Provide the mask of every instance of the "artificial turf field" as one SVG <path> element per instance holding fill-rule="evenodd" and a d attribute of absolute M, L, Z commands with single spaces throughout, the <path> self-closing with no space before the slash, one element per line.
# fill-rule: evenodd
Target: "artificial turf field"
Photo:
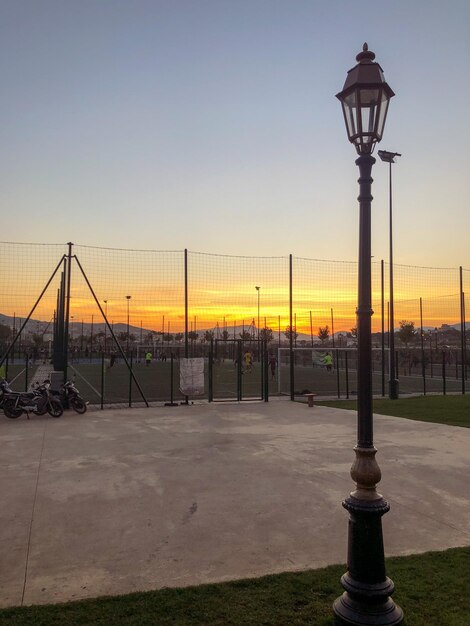
<path fill-rule="evenodd" d="M 294 390 L 296 399 L 302 399 L 302 394 L 308 391 L 333 398 L 355 398 L 357 387 L 356 370 L 352 368 L 328 371 L 323 367 L 297 365 L 294 369 Z M 133 363 L 133 371 L 148 402 L 169 401 L 171 396 L 171 363 L 168 359 L 166 362 L 154 361 L 148 366 L 144 362 Z M 113 367 L 104 369 L 104 397 L 103 404 L 133 404 L 142 402 L 142 397 L 137 386 L 131 379 L 128 368 L 119 358 Z M 103 368 L 101 362 L 96 359 L 92 362 L 84 361 L 69 364 L 69 377 L 75 377 L 76 384 L 84 398 L 92 404 L 100 404 L 103 379 Z M 213 392 L 214 400 L 235 400 L 237 396 L 237 370 L 232 360 L 227 359 L 213 362 Z M 262 395 L 261 366 L 255 361 L 251 370 L 242 375 L 242 399 L 260 399 Z M 273 379 L 269 371 L 269 395 L 290 394 L 290 369 L 288 365 L 282 365 Z M 400 394 L 422 394 L 424 390 L 423 377 L 416 374 L 406 376 L 402 374 L 400 378 Z M 19 390 L 25 389 L 25 373 L 23 365 L 14 364 L 9 366 L 8 374 L 10 379 L 14 379 L 13 388 Z M 381 395 L 384 390 L 387 394 L 387 379 L 382 386 L 382 374 L 380 364 L 376 364 L 373 374 L 373 395 Z M 437 375 L 431 378 L 428 374 L 425 382 L 426 392 L 436 394 L 443 393 L 443 378 Z M 175 358 L 173 366 L 173 396 L 175 401 L 182 401 L 184 397 L 179 390 L 179 363 Z M 461 391 L 462 381 L 448 371 L 446 379 L 446 393 L 457 393 Z M 207 358 L 205 364 L 205 389 L 203 398 L 207 398 L 209 389 Z M 33 381 L 38 366 L 30 366 L 28 373 L 28 380 Z"/>

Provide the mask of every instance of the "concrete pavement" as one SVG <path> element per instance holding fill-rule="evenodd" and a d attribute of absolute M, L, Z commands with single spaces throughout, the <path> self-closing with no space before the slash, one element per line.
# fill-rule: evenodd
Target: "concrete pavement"
<path fill-rule="evenodd" d="M 353 487 L 348 473 L 354 456 L 355 413 L 275 399 L 269 403 L 199 404 L 169 408 L 94 410 L 82 416 L 67 411 L 62 418 L 38 417 L 0 420 L 1 471 L 0 554 L 0 606 L 66 601 L 94 596 L 218 581 L 321 566 L 346 561 L 347 515 L 340 503 Z M 470 507 L 468 485 L 470 473 L 470 430 L 377 415 L 375 422 L 375 440 L 383 476 L 379 488 L 393 507 L 383 519 L 386 555 L 399 555 L 470 544 Z"/>

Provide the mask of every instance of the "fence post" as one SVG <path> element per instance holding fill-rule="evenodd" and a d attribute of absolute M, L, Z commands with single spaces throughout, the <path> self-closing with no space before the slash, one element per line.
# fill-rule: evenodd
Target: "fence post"
<path fill-rule="evenodd" d="M 349 382 L 348 363 L 348 353 L 346 349 L 344 354 L 345 358 L 345 370 L 346 390 L 346 398 L 349 399 Z"/>
<path fill-rule="evenodd" d="M 26 354 L 25 361 L 25 391 L 29 390 L 28 389 L 28 385 L 29 379 L 28 381 L 29 375 L 29 356 L 30 355 Z"/>
<path fill-rule="evenodd" d="M 461 326 L 461 352 L 462 374 L 461 378 L 462 382 L 462 394 L 465 394 L 465 320 L 464 303 L 463 280 L 463 269 L 460 265 L 460 304 Z"/>
<path fill-rule="evenodd" d="M 335 361 L 337 377 L 337 395 L 338 399 L 341 397 L 340 392 L 340 377 L 339 364 L 340 366 L 339 359 L 339 349 L 336 349 L 334 352 L 335 357 Z"/>
<path fill-rule="evenodd" d="M 70 305 L 71 279 L 71 271 L 72 249 L 73 243 L 68 241 L 67 269 L 65 303 L 64 327 L 63 354 L 63 376 L 64 374 L 63 383 L 67 380 L 68 357 L 69 335 L 69 327 Z"/>
<path fill-rule="evenodd" d="M 188 301 L 188 250 L 184 248 L 184 284 L 185 316 L 185 358 L 188 359 L 189 357 L 189 349 L 188 328 L 189 324 L 188 319 L 188 310 L 189 306 Z M 189 398 L 186 394 L 185 398 L 184 403 L 189 404 Z"/>
<path fill-rule="evenodd" d="M 382 396 L 385 397 L 385 339 L 384 316 L 384 261 L 382 258 L 381 263 L 381 344 L 382 366 Z"/>
<path fill-rule="evenodd" d="M 101 364 L 101 410 L 103 410 L 104 406 L 105 381 L 105 354 L 104 352 L 102 353 Z"/>
<path fill-rule="evenodd" d="M 268 372 L 269 368 L 268 349 L 268 344 L 267 339 L 264 343 L 264 351 L 263 355 L 264 361 L 264 401 L 267 402 L 269 401 L 269 376 Z"/>
<path fill-rule="evenodd" d="M 240 401 L 242 400 L 242 340 L 237 340 L 237 400 Z"/>
<path fill-rule="evenodd" d="M 466 381 L 467 379 L 467 351 L 466 330 L 466 324 L 465 303 L 465 294 L 466 293 L 462 292 L 463 317 L 464 325 L 463 323 L 464 329 L 464 340 L 463 338 L 464 346 L 464 375 Z"/>
<path fill-rule="evenodd" d="M 214 359 L 213 352 L 213 339 L 211 336 L 209 353 L 208 372 L 208 378 L 209 376 L 208 384 L 208 401 L 211 402 L 213 401 L 213 357 Z"/>
<path fill-rule="evenodd" d="M 289 341 L 290 359 L 290 398 L 293 402 L 295 398 L 294 389 L 295 384 L 294 363 L 293 340 L 293 258 L 291 253 L 289 256 L 289 313 L 290 337 Z"/>
<path fill-rule="evenodd" d="M 132 378 L 133 368 L 133 355 L 131 351 L 130 359 L 130 363 L 129 374 L 130 372 L 129 379 L 129 407 L 133 406 L 132 405 L 132 384 L 133 376 Z"/>
<path fill-rule="evenodd" d="M 443 395 L 446 395 L 446 365 L 445 360 L 446 356 L 445 354 L 445 350 L 442 350 L 442 369 L 443 389 Z"/>
<path fill-rule="evenodd" d="M 422 299 L 420 296 L 420 325 L 421 347 L 421 355 L 422 367 L 423 389 L 423 394 L 426 395 L 426 387 L 425 364 L 424 340 L 423 329 L 423 314 L 422 303 Z"/>

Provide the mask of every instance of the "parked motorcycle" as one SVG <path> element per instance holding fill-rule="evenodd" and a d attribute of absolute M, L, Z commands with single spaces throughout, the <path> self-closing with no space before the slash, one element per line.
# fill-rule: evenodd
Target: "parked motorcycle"
<path fill-rule="evenodd" d="M 30 392 L 15 392 L 10 389 L 3 394 L 3 407 L 4 413 L 7 417 L 12 419 L 20 417 L 25 412 L 29 420 L 29 413 L 31 412 L 37 415 L 43 415 L 47 413 L 56 418 L 60 417 L 63 413 L 63 409 L 59 400 L 55 398 L 50 389 L 50 381 L 46 380 L 41 384 L 37 383 Z"/>
<path fill-rule="evenodd" d="M 1 379 L 0 382 L 0 408 L 3 408 L 3 403 L 5 395 L 5 394 L 10 393 L 14 393 L 12 389 L 11 389 L 7 380 L 5 379 Z"/>
<path fill-rule="evenodd" d="M 79 392 L 72 381 L 68 381 L 61 385 L 60 392 L 54 391 L 55 397 L 59 399 L 64 408 L 73 408 L 78 413 L 82 414 L 86 412 L 88 403 L 84 401 Z"/>

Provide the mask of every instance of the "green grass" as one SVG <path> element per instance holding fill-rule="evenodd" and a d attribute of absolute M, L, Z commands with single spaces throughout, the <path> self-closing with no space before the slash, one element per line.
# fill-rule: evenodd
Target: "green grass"
<path fill-rule="evenodd" d="M 344 564 L 318 570 L 267 576 L 255 579 L 177 589 L 169 589 L 112 597 L 107 597 L 64 604 L 23 607 L 0 610 L 0 625 L 17 626 L 94 626 L 107 625 L 144 626 L 148 625 L 171 626 L 298 626 L 303 625 L 334 626 L 331 608 L 332 601 L 343 592 L 338 579 L 345 570 Z M 404 557 L 387 559 L 387 574 L 394 580 L 397 590 L 393 599 L 405 610 L 406 626 L 464 626 L 470 623 L 468 599 L 470 595 L 470 547 Z"/>
<path fill-rule="evenodd" d="M 438 423 L 455 426 L 470 427 L 470 395 L 447 395 L 445 396 L 423 396 L 393 400 L 385 399 L 374 399 L 373 404 L 374 413 L 405 418 L 414 420 Z M 356 410 L 357 406 L 356 400 L 350 401 L 337 401 L 317 402 L 321 405 L 347 409 Z"/>

